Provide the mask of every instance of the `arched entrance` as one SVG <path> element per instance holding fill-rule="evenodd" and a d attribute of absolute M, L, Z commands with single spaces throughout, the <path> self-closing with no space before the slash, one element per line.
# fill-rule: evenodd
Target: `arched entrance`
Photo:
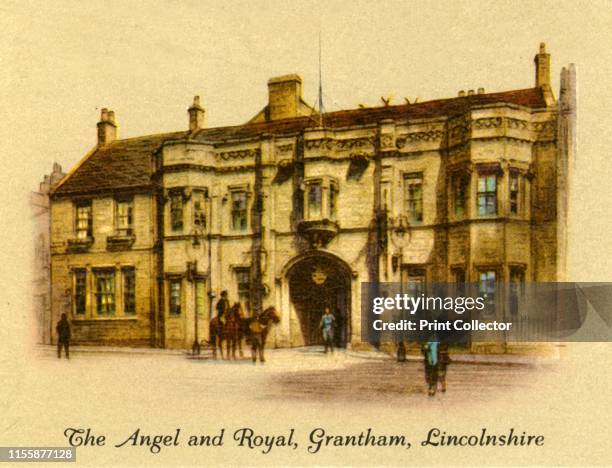
<path fill-rule="evenodd" d="M 300 260 L 291 267 L 287 273 L 289 288 L 289 295 L 298 320 L 301 334 L 305 345 L 314 345 L 323 343 L 319 326 L 322 314 L 327 306 L 336 317 L 335 339 L 335 346 L 345 348 L 351 335 L 350 330 L 351 285 L 350 276 L 346 266 L 339 260 L 331 256 L 321 254 L 308 256 Z"/>

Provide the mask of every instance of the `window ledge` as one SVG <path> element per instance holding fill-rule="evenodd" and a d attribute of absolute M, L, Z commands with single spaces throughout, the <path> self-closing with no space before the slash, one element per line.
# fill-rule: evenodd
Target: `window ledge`
<path fill-rule="evenodd" d="M 117 316 L 109 317 L 111 316 L 89 317 L 85 317 L 81 318 L 73 315 L 71 321 L 74 323 L 96 322 L 105 321 L 137 321 L 139 317 L 135 314 L 134 316 Z"/>
<path fill-rule="evenodd" d="M 135 235 L 113 235 L 107 237 L 107 250 L 119 250 L 128 249 L 132 246 L 135 241 Z"/>
<path fill-rule="evenodd" d="M 67 244 L 68 250 L 75 252 L 83 251 L 87 251 L 92 245 L 94 241 L 93 237 L 87 237 L 85 238 L 76 238 L 68 239 Z"/>

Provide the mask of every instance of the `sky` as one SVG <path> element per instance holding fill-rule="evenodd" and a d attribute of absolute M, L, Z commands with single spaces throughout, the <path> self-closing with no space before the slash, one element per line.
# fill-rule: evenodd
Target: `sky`
<path fill-rule="evenodd" d="M 40 2 L 0 0 L 0 58 L 2 66 L 0 85 L 4 91 L 1 108 L 0 145 L 3 166 L 1 187 L 16 201 L 4 209 L 5 233 L 19 239 L 27 195 L 56 161 L 69 170 L 95 144 L 100 108 L 105 107 L 115 110 L 121 138 L 187 129 L 187 110 L 195 94 L 201 95 L 208 127 L 244 123 L 266 104 L 268 78 L 294 72 L 303 77 L 304 99 L 315 102 L 318 85 L 318 39 L 321 34 L 324 101 L 327 111 L 380 103 L 380 96 L 392 96 L 392 103 L 402 103 L 404 98 L 424 100 L 457 96 L 457 91 L 483 87 L 489 92 L 532 87 L 534 82 L 533 58 L 541 41 L 546 43 L 552 58 L 552 85 L 557 95 L 560 67 L 576 63 L 579 89 L 578 153 L 574 189 L 577 258 L 588 252 L 579 269 L 593 279 L 608 274 L 606 255 L 612 250 L 612 243 L 604 235 L 611 226 L 606 200 L 610 200 L 609 128 L 608 103 L 612 102 L 609 82 L 612 75 L 611 38 L 612 10 L 610 2 L 501 2 L 470 1 L 440 2 L 372 2 L 352 1 L 300 2 L 112 1 L 82 2 L 70 1 Z"/>

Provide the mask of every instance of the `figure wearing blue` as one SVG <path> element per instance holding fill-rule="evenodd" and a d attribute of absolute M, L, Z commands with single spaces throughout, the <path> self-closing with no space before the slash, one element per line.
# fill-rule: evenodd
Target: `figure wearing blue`
<path fill-rule="evenodd" d="M 329 348 L 333 354 L 333 345 L 335 322 L 335 318 L 327 306 L 323 315 L 320 322 L 320 326 L 325 347 L 324 350 L 326 354 Z"/>
<path fill-rule="evenodd" d="M 440 360 L 440 344 L 436 335 L 434 333 L 422 347 L 422 352 L 424 356 L 425 377 L 428 388 L 428 395 L 433 396 L 435 395 L 438 382 L 438 375 Z"/>

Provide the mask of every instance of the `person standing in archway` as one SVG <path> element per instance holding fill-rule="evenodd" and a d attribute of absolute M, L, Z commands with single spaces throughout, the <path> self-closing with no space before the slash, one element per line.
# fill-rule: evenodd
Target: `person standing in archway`
<path fill-rule="evenodd" d="M 327 353 L 329 348 L 333 354 L 333 342 L 334 338 L 335 318 L 331 312 L 329 307 L 326 307 L 323 315 L 320 322 L 320 327 L 322 334 L 324 342 L 324 352 Z"/>

